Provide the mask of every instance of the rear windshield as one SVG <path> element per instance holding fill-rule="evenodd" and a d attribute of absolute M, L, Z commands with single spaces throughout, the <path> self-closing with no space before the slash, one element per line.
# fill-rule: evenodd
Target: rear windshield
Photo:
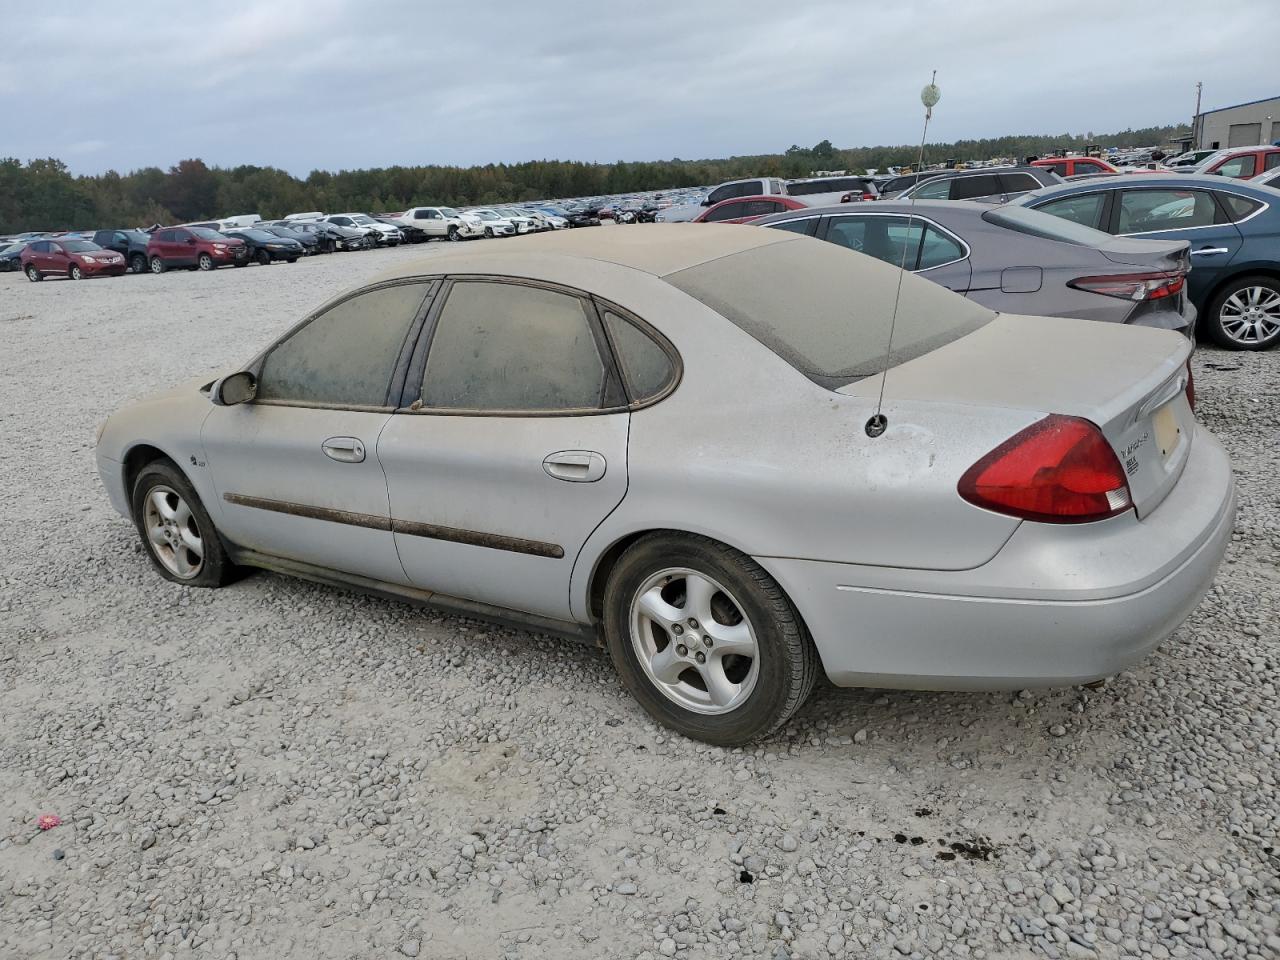
<path fill-rule="evenodd" d="M 1099 249 L 1115 238 L 1109 234 L 1064 218 L 1021 206 L 1002 206 L 982 213 L 982 219 L 989 223 L 1029 235 Z"/>
<path fill-rule="evenodd" d="M 993 320 L 996 314 L 926 279 L 900 274 L 898 268 L 834 244 L 794 235 L 785 240 L 733 254 L 668 275 L 665 280 L 717 311 L 816 383 L 833 390 L 864 377 L 871 376 L 957 340 Z M 901 291 L 891 355 L 886 354 L 899 280 Z"/>
<path fill-rule="evenodd" d="M 792 196 L 801 196 L 832 192 L 845 192 L 863 189 L 864 181 L 858 178 L 833 178 L 829 179 L 804 182 L 794 182 L 787 185 L 787 193 Z"/>

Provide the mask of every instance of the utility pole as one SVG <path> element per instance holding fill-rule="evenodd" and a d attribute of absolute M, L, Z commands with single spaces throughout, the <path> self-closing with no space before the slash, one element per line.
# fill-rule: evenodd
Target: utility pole
<path fill-rule="evenodd" d="M 1197 82 L 1196 87 L 1196 104 L 1191 127 L 1192 137 L 1191 149 L 1199 149 L 1199 139 L 1198 120 L 1200 115 L 1201 105 L 1202 82 Z"/>

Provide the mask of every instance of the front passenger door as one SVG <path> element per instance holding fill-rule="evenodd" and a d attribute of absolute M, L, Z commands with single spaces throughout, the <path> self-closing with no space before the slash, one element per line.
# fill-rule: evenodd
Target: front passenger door
<path fill-rule="evenodd" d="M 255 363 L 259 391 L 253 401 L 236 406 L 213 407 L 202 428 L 204 450 L 217 494 L 218 528 L 233 543 L 252 550 L 390 583 L 406 583 L 391 534 L 386 481 L 376 454 L 379 435 L 391 415 L 390 389 L 407 343 L 421 316 L 431 285 L 427 280 L 397 281 L 359 292 L 334 304 L 291 331 Z"/>

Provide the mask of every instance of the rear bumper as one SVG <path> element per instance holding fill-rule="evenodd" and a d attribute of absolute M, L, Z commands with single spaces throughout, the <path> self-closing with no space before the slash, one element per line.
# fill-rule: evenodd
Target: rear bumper
<path fill-rule="evenodd" d="M 829 678 L 838 685 L 946 689 L 1002 689 L 1082 683 L 1110 675 L 1148 654 L 1183 622 L 1210 587 L 1233 531 L 1235 492 L 1229 462 L 1217 439 L 1201 428 L 1179 483 L 1157 509 L 1140 521 L 1132 513 L 1097 523 L 1068 526 L 1022 523 L 995 559 L 967 571 L 919 571 L 778 558 L 758 558 L 788 592 L 809 627 Z"/>
<path fill-rule="evenodd" d="M 1126 322 L 1134 325 L 1173 330 L 1186 336 L 1194 342 L 1198 313 L 1197 309 L 1189 297 L 1184 294 L 1181 298 L 1181 310 L 1163 309 L 1159 302 L 1140 304 L 1130 315 Z"/>

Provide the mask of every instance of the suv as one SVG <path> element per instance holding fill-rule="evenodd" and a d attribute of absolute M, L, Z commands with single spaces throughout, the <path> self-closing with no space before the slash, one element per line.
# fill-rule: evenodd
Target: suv
<path fill-rule="evenodd" d="M 207 271 L 223 265 L 232 264 L 238 267 L 248 265 L 248 247 L 241 240 L 229 238 L 206 227 L 183 227 L 159 228 L 152 235 L 147 247 L 147 257 L 152 273 L 158 274 L 176 266 Z"/>
<path fill-rule="evenodd" d="M 98 244 L 76 237 L 60 237 L 62 238 L 37 240 L 27 245 L 20 255 L 20 263 L 29 280 L 36 282 L 47 276 L 65 276 L 75 280 L 97 276 L 121 276 L 128 270 L 124 257 L 119 253 L 101 248 Z"/>
<path fill-rule="evenodd" d="M 393 219 L 396 223 L 421 229 L 429 238 L 442 238 L 454 241 L 484 237 L 484 226 L 479 218 L 469 214 L 463 214 L 451 207 L 413 207 Z"/>
<path fill-rule="evenodd" d="M 725 182 L 713 188 L 703 200 L 700 206 L 709 207 L 725 200 L 746 197 L 756 197 L 764 195 L 781 195 L 787 192 L 782 180 L 778 178 L 755 178 L 751 179 Z"/>
<path fill-rule="evenodd" d="M 1208 174 L 1240 179 L 1248 179 L 1263 173 L 1280 167 L 1280 146 L 1258 146 L 1238 147 L 1218 151 L 1207 158 L 1193 171 L 1198 174 Z"/>
<path fill-rule="evenodd" d="M 148 271 L 147 247 L 151 237 L 142 230 L 117 230 L 98 230 L 93 235 L 92 240 L 105 249 L 113 250 L 126 258 L 130 272 L 138 274 Z"/>
<path fill-rule="evenodd" d="M 899 199 L 938 200 L 969 200 L 988 198 L 1001 202 L 1030 191 L 1064 183 L 1063 179 L 1051 170 L 1032 166 L 978 169 L 974 170 L 948 170 L 913 186 L 899 195 Z"/>

